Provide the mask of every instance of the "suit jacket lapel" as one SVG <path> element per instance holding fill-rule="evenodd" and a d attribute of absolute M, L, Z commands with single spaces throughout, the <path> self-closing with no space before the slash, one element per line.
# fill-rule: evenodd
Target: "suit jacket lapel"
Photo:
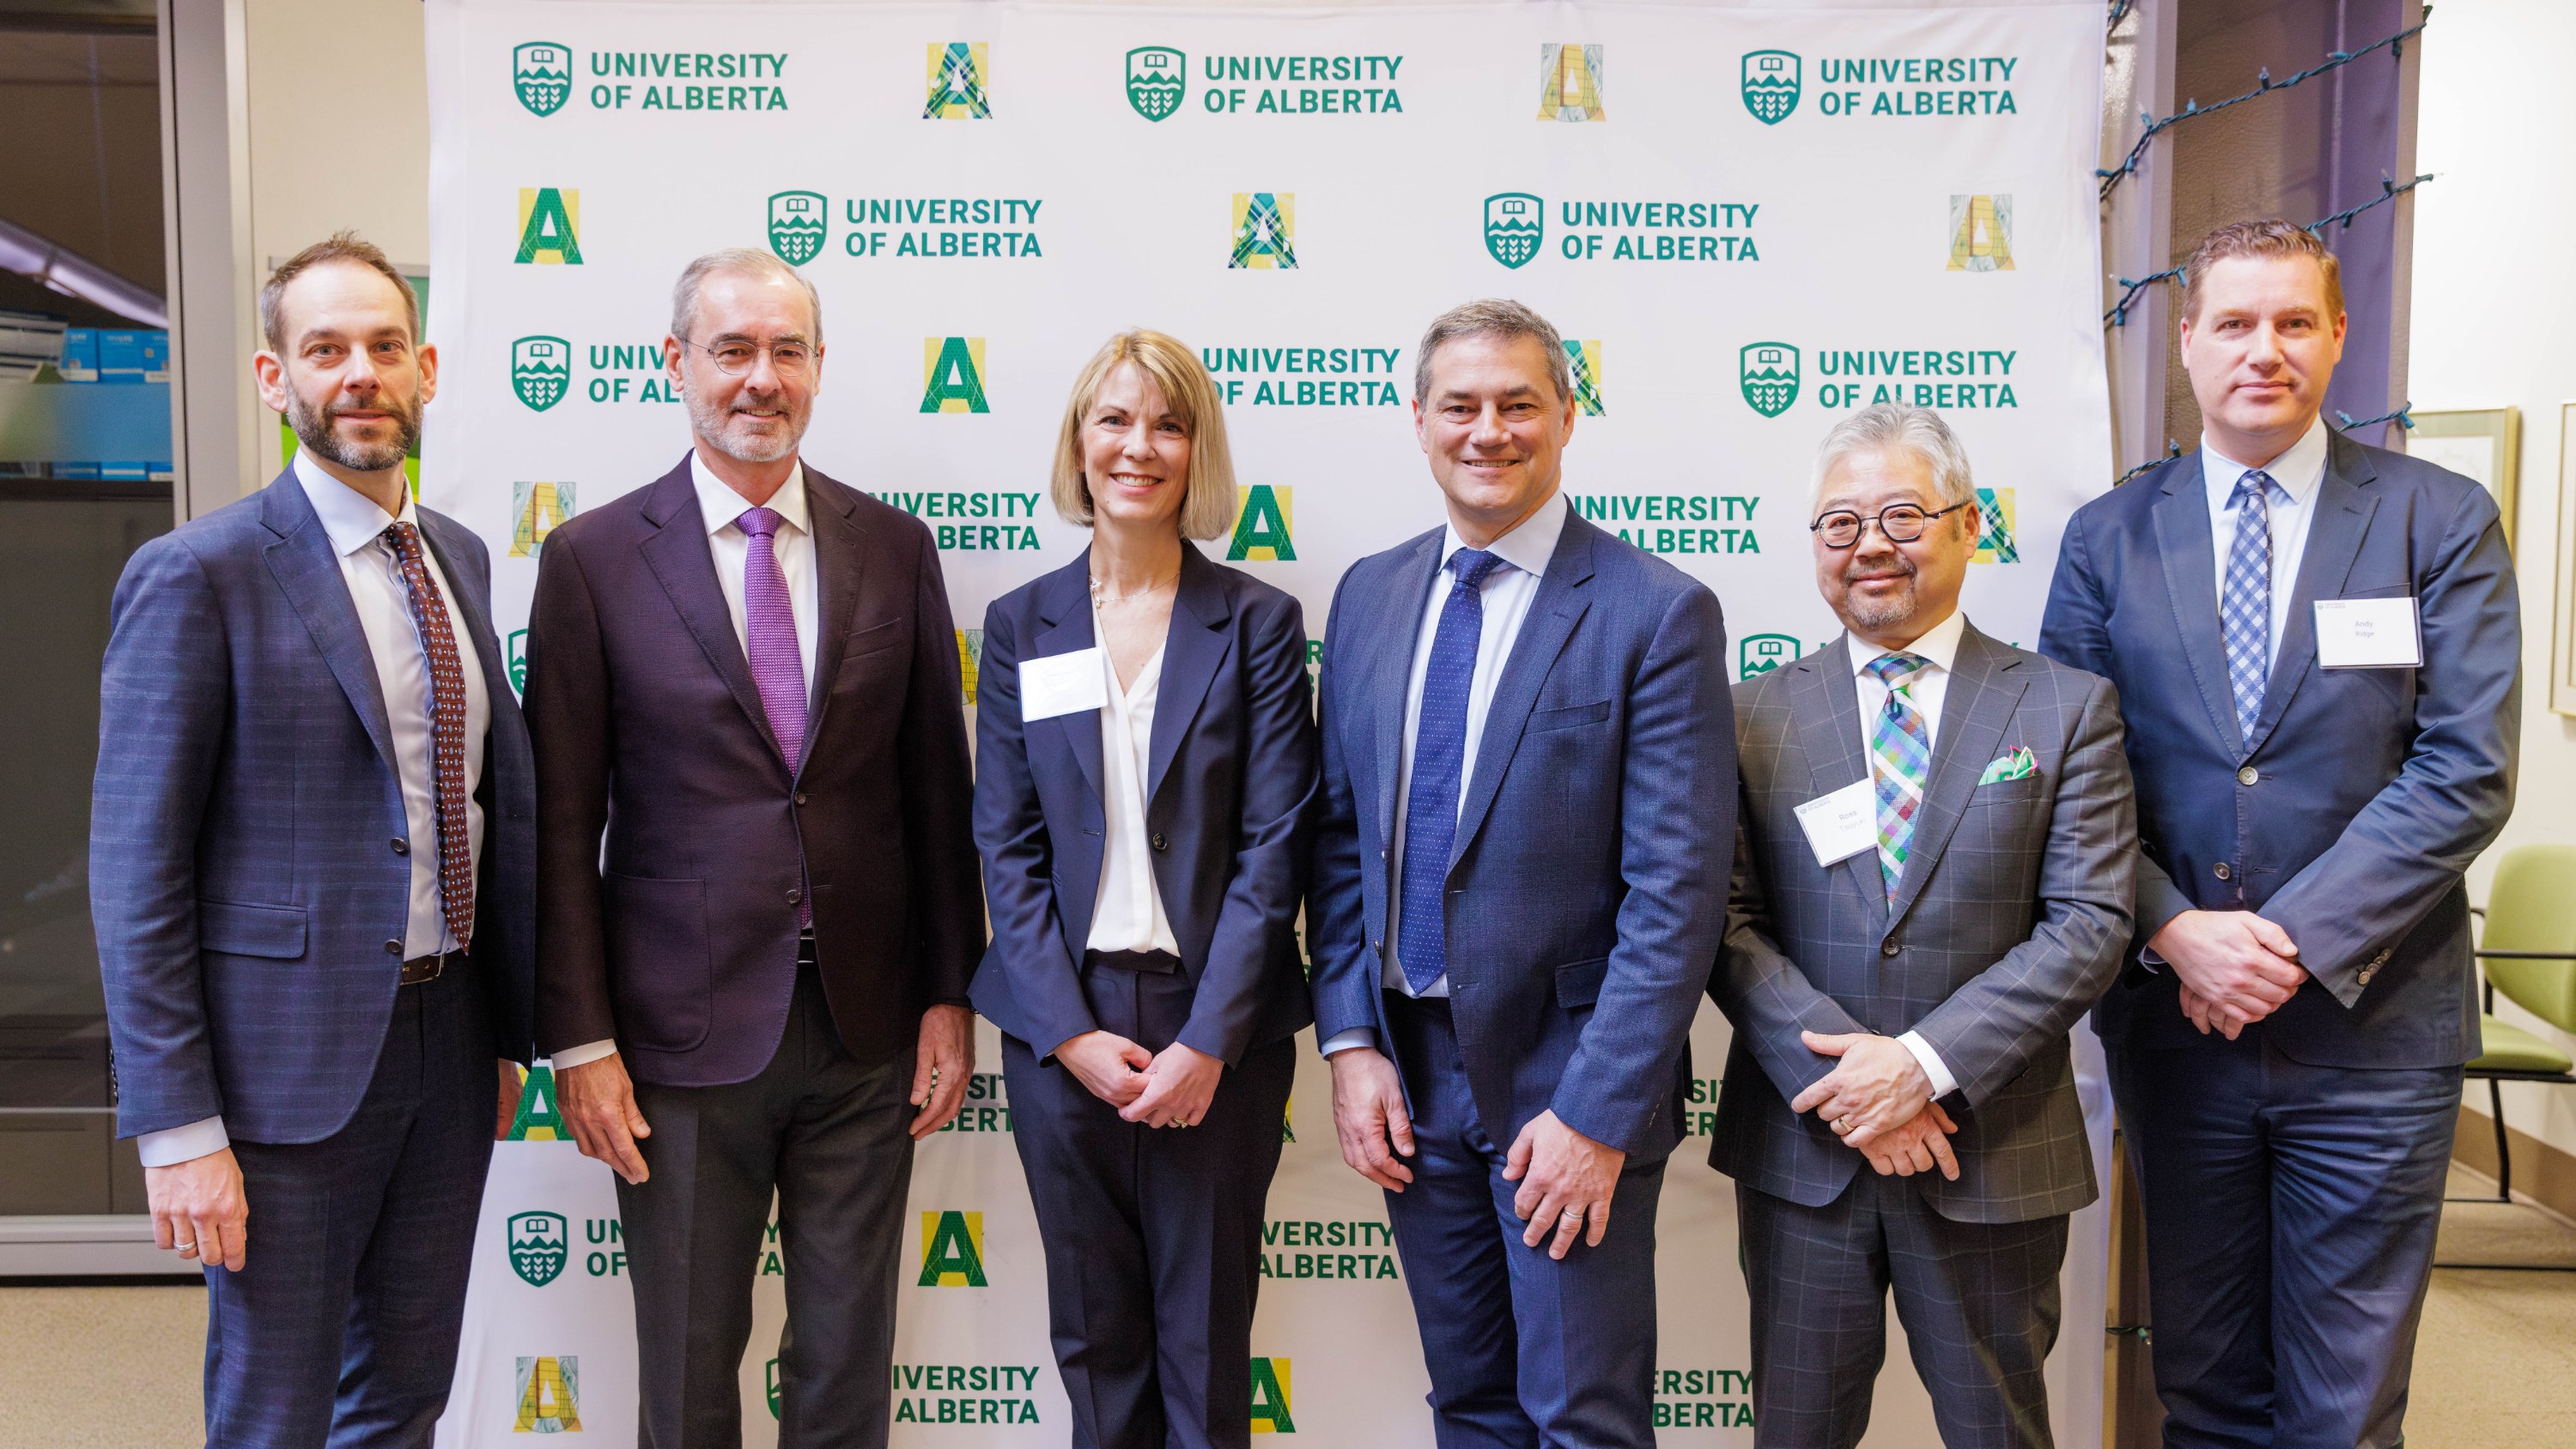
<path fill-rule="evenodd" d="M 764 743 L 773 741 L 765 707 L 760 698 L 718 579 L 687 459 L 651 487 L 642 513 L 658 530 L 645 538 L 639 549 L 688 630 Z M 773 746 L 770 752 L 784 778 L 785 759 Z"/>
<path fill-rule="evenodd" d="M 2196 450 L 2161 470 L 2166 495 L 2152 510 L 2170 605 L 2187 665 L 2197 684 L 2216 736 L 2233 754 L 2242 739 L 2236 719 L 2216 601 L 2218 585 L 2208 505 L 2203 480 L 2204 455 Z"/>
<path fill-rule="evenodd" d="M 1049 626 L 1040 632 L 1026 658 L 1061 655 L 1095 647 L 1096 640 L 1088 592 L 1088 549 L 1069 566 L 1050 573 L 1041 589 L 1038 604 L 1041 623 Z M 1099 710 L 1081 710 L 1024 725 L 1024 730 L 1055 729 L 1065 741 L 1095 799 L 1105 802 L 1102 734 Z"/>
<path fill-rule="evenodd" d="M 1463 855 L 1493 803 L 1539 693 L 1553 665 L 1588 608 L 1589 599 L 1583 588 L 1593 576 L 1592 545 L 1597 530 L 1570 513 L 1496 686 L 1488 711 L 1452 848 L 1451 865 Z"/>
<path fill-rule="evenodd" d="M 812 758 L 852 622 L 861 584 L 861 559 L 866 535 L 855 517 L 856 499 L 852 491 L 808 467 L 804 472 L 808 520 L 813 532 L 818 589 L 816 644 L 807 736 L 799 759 Z"/>
<path fill-rule="evenodd" d="M 1984 766 L 1996 756 L 2029 681 L 2019 671 L 2019 660 L 1972 626 L 1965 627 L 1946 689 L 1924 804 L 1913 828 L 1906 863 L 1887 913 L 1891 928 L 1901 920 L 1922 891 L 1978 787 Z"/>
<path fill-rule="evenodd" d="M 1184 542 L 1181 572 L 1168 628 L 1149 749 L 1149 766 L 1144 797 L 1149 806 L 1164 780 L 1180 741 L 1192 723 L 1230 647 L 1231 637 L 1224 627 L 1232 615 L 1221 574 L 1194 545 Z"/>
<path fill-rule="evenodd" d="M 1788 684 L 1793 723 L 1810 768 L 1810 800 L 1871 778 L 1862 742 L 1850 642 L 1846 634 L 1815 656 L 1783 667 L 1792 671 Z M 1874 850 L 1853 855 L 1826 869 L 1848 881 L 1868 910 L 1884 913 L 1888 901 Z"/>
<path fill-rule="evenodd" d="M 2313 515 L 2280 644 L 2248 751 L 2258 750 L 2282 718 L 2293 697 L 2315 666 L 2315 601 L 2340 595 L 2375 511 L 2377 496 L 2363 487 L 2376 477 L 2360 447 L 2329 429 L 2329 458 L 2313 508 Z"/>
<path fill-rule="evenodd" d="M 389 718 L 375 661 L 332 544 L 291 466 L 262 493 L 262 522 L 280 537 L 265 549 L 265 558 L 283 593 L 302 617 L 310 634 L 389 771 L 400 772 L 390 737 Z"/>
<path fill-rule="evenodd" d="M 1438 583 L 1440 530 L 1433 530 L 1402 546 L 1396 575 L 1397 585 L 1378 605 L 1382 612 L 1373 631 L 1375 652 L 1370 658 L 1370 674 L 1364 695 L 1376 711 L 1373 728 L 1376 745 L 1372 767 L 1375 772 L 1379 839 L 1391 844 L 1395 827 L 1397 795 L 1402 783 L 1403 731 L 1413 657 L 1419 638 L 1427 595 Z"/>

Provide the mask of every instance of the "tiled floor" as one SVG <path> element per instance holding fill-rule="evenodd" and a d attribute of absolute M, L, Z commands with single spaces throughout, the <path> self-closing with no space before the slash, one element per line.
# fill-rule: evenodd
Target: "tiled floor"
<path fill-rule="evenodd" d="M 204 1313 L 202 1288 L 158 1287 L 0 1289 L 0 1449 L 173 1449 L 201 1442 L 199 1383 Z M 2411 1449 L 2490 1449 L 2496 1445 L 2576 1444 L 2576 1274 L 2446 1270 L 2436 1273 L 2421 1332 L 2407 1437 Z M 2480 1261 L 2576 1261 L 2576 1231 L 2528 1209 L 2465 1204 L 2448 1210 L 2442 1257 Z M 2455 1192 L 2477 1193 L 2483 1184 L 2456 1173 Z"/>

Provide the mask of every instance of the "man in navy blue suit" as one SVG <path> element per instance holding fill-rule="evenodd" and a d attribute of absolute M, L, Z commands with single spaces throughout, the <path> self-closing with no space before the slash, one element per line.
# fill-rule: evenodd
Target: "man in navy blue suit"
<path fill-rule="evenodd" d="M 1735 824 L 1736 755 L 1719 604 L 1707 587 L 1571 514 L 1559 479 L 1575 412 L 1564 345 L 1548 322 L 1517 302 L 1478 301 L 1437 318 L 1417 350 L 1414 419 L 1448 512 L 1446 525 L 1352 566 L 1335 594 L 1321 674 L 1323 805 L 1308 915 L 1317 1029 L 1333 1073 L 1336 1128 L 1346 1162 L 1384 1189 L 1426 1353 L 1437 1442 L 1443 1446 L 1651 1446 L 1654 1216 L 1666 1161 L 1682 1134 L 1689 1029 L 1721 940 Z"/>
<path fill-rule="evenodd" d="M 114 597 L 92 822 L 92 900 L 116 1063 L 121 1133 L 138 1137 L 158 1241 L 204 1263 L 209 1296 L 206 1438 L 212 1446 L 427 1446 L 449 1391 L 489 1146 L 514 1106 L 532 1034 L 533 796 L 530 750 L 488 616 L 488 554 L 472 533 L 411 501 L 403 463 L 437 379 L 410 288 L 377 248 L 342 232 L 283 263 L 262 291 L 258 385 L 300 438 L 293 466 L 262 491 L 147 544 L 130 562 Z"/>
<path fill-rule="evenodd" d="M 2310 232 L 2270 220 L 2219 228 L 2187 262 L 2180 352 L 2203 417 L 2202 446 L 2077 511 L 2066 534 L 2041 636 L 2043 653 L 2113 680 L 2122 705 L 2140 812 L 2133 960 L 2096 1013 L 2146 1212 L 2157 1382 L 2170 1445 L 2387 1446 L 2400 1443 L 2413 1343 L 2428 1278 L 2465 1062 L 2480 1052 L 2464 871 L 2510 814 L 2518 735 L 2520 636 L 2514 575 L 2494 502 L 2476 482 L 2332 432 L 2319 414 L 2347 330 L 2336 260 Z"/>

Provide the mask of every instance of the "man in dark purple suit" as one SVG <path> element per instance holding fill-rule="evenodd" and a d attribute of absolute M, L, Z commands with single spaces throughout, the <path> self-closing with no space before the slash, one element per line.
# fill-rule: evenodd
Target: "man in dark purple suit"
<path fill-rule="evenodd" d="M 661 480 L 563 524 L 547 538 L 533 610 L 526 706 L 538 754 L 538 1045 L 553 1057 L 562 1109 L 583 1152 L 615 1167 L 638 1318 L 641 1443 L 660 1449 L 739 1444 L 738 1370 L 750 1332 L 752 1276 L 773 1190 L 779 1203 L 790 1322 L 779 1362 L 780 1445 L 883 1445 L 888 1429 L 897 1261 L 913 1144 L 955 1115 L 973 1065 L 968 976 L 984 942 L 957 651 L 932 536 L 919 522 L 802 466 L 797 449 L 818 391 L 823 349 L 818 301 L 809 282 L 768 253 L 732 249 L 697 259 L 677 283 L 665 366 L 688 403 L 695 450 Z"/>

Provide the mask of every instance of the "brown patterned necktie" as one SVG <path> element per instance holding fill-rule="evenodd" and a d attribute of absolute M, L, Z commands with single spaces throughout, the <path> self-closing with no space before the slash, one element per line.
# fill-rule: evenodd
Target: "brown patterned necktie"
<path fill-rule="evenodd" d="M 416 526 L 397 521 L 381 535 L 394 553 L 406 584 L 410 608 L 425 653 L 431 680 L 431 763 L 436 809 L 441 899 L 446 926 L 460 951 L 470 946 L 474 916 L 474 875 L 469 836 L 464 735 L 467 709 L 464 677 L 446 606 L 425 564 Z"/>

